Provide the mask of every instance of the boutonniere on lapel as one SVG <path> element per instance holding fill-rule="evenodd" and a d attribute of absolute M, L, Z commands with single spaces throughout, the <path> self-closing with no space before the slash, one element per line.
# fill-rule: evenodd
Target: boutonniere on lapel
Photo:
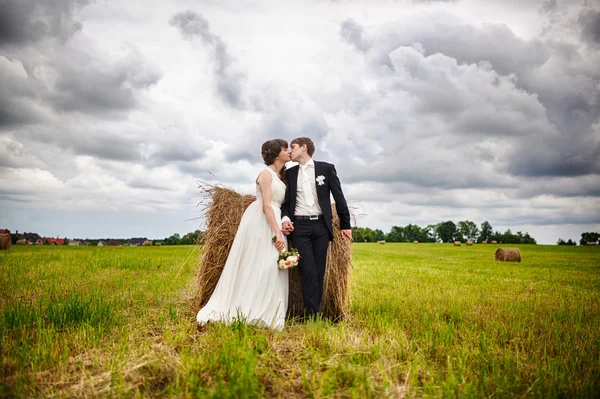
<path fill-rule="evenodd" d="M 316 179 L 316 182 L 317 180 L 319 186 L 325 185 L 324 184 L 325 177 L 323 175 L 319 175 Z"/>

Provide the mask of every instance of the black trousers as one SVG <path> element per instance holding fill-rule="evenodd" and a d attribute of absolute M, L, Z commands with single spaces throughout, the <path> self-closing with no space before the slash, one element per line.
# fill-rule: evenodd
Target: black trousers
<path fill-rule="evenodd" d="M 323 292 L 323 285 L 326 266 L 329 238 L 327 227 L 321 216 L 320 220 L 296 220 L 294 224 L 294 230 L 291 235 L 293 244 L 298 250 L 301 258 L 298 266 L 302 280 L 302 292 L 307 315 L 309 315 L 320 312 L 321 303 Z"/>

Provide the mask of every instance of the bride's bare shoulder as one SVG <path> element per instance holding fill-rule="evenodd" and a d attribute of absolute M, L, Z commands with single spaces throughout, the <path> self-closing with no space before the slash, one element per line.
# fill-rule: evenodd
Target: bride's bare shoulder
<path fill-rule="evenodd" d="M 260 184 L 261 181 L 265 182 L 269 182 L 272 180 L 272 176 L 268 169 L 269 168 L 264 168 L 264 169 L 260 171 L 255 181 L 257 183 L 255 184 Z"/>

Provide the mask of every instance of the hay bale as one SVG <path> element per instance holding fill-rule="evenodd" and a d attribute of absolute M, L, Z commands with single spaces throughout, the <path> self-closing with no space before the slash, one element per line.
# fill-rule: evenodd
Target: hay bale
<path fill-rule="evenodd" d="M 594 242 L 586 242 L 586 246 L 597 246 L 598 244 Z"/>
<path fill-rule="evenodd" d="M 10 250 L 12 247 L 12 242 L 11 235 L 9 234 L 0 234 L 0 250 Z"/>
<path fill-rule="evenodd" d="M 506 247 L 504 248 L 498 248 L 495 252 L 495 261 L 510 262 L 521 262 L 521 257 L 520 250 L 515 247 Z"/>
<path fill-rule="evenodd" d="M 158 242 L 154 245 L 156 246 L 160 246 L 163 244 L 160 242 Z"/>
<path fill-rule="evenodd" d="M 386 241 L 385 240 L 381 240 L 376 242 L 378 242 L 378 244 L 386 244 Z"/>
<path fill-rule="evenodd" d="M 255 200 L 255 196 L 238 194 L 233 190 L 200 183 L 200 189 L 204 192 L 205 198 L 201 203 L 204 207 L 207 228 L 203 235 L 203 249 L 195 281 L 195 297 L 193 304 L 195 311 L 201 308 L 207 303 L 217 284 L 228 255 L 244 211 Z M 339 225 L 339 219 L 332 203 L 334 240 L 329 246 L 322 304 L 322 311 L 324 316 L 338 320 L 346 318 L 348 314 L 350 292 L 351 242 L 341 236 Z M 301 315 L 304 309 L 299 268 L 294 268 L 289 271 L 290 285 L 287 317 L 293 317 Z"/>
<path fill-rule="evenodd" d="M 485 240 L 480 243 L 482 244 L 487 244 L 487 241 Z"/>
<path fill-rule="evenodd" d="M 492 244 L 497 244 L 497 241 L 496 240 L 492 240 L 491 243 Z"/>
<path fill-rule="evenodd" d="M 147 240 L 143 242 L 143 246 L 152 246 L 152 241 Z"/>
<path fill-rule="evenodd" d="M 469 246 L 473 246 L 473 241 L 467 241 L 466 245 Z"/>
<path fill-rule="evenodd" d="M 456 247 L 460 247 L 461 246 L 461 242 L 457 241 L 456 241 L 452 244 Z"/>
<path fill-rule="evenodd" d="M 324 288 L 321 309 L 324 317 L 336 320 L 342 320 L 347 318 L 349 314 L 350 296 L 350 275 L 352 264 L 352 242 L 341 235 L 339 218 L 336 211 L 335 204 L 331 204 L 332 210 L 332 224 L 334 235 L 334 240 L 329 243 L 328 255 L 326 272 L 324 278 Z"/>
<path fill-rule="evenodd" d="M 28 245 L 28 241 L 25 239 L 20 239 L 16 241 L 16 245 Z"/>
<path fill-rule="evenodd" d="M 416 240 L 412 243 L 416 244 L 420 243 Z"/>

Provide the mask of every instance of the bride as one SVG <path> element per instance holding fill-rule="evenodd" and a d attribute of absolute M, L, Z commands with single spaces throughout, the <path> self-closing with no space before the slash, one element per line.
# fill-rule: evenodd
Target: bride
<path fill-rule="evenodd" d="M 286 186 L 282 176 L 285 164 L 291 159 L 287 141 L 280 139 L 266 141 L 262 146 L 262 157 L 266 166 L 260 173 L 256 181 L 256 199 L 246 210 L 243 215 L 229 254 L 218 283 L 208 302 L 198 313 L 197 320 L 201 325 L 211 321 L 220 321 L 229 323 L 235 319 L 242 319 L 249 323 L 254 323 L 279 330 L 283 329 L 288 302 L 288 271 L 278 269 L 277 264 L 278 254 L 287 247 L 287 241 L 281 230 L 281 205 L 285 199 Z"/>

